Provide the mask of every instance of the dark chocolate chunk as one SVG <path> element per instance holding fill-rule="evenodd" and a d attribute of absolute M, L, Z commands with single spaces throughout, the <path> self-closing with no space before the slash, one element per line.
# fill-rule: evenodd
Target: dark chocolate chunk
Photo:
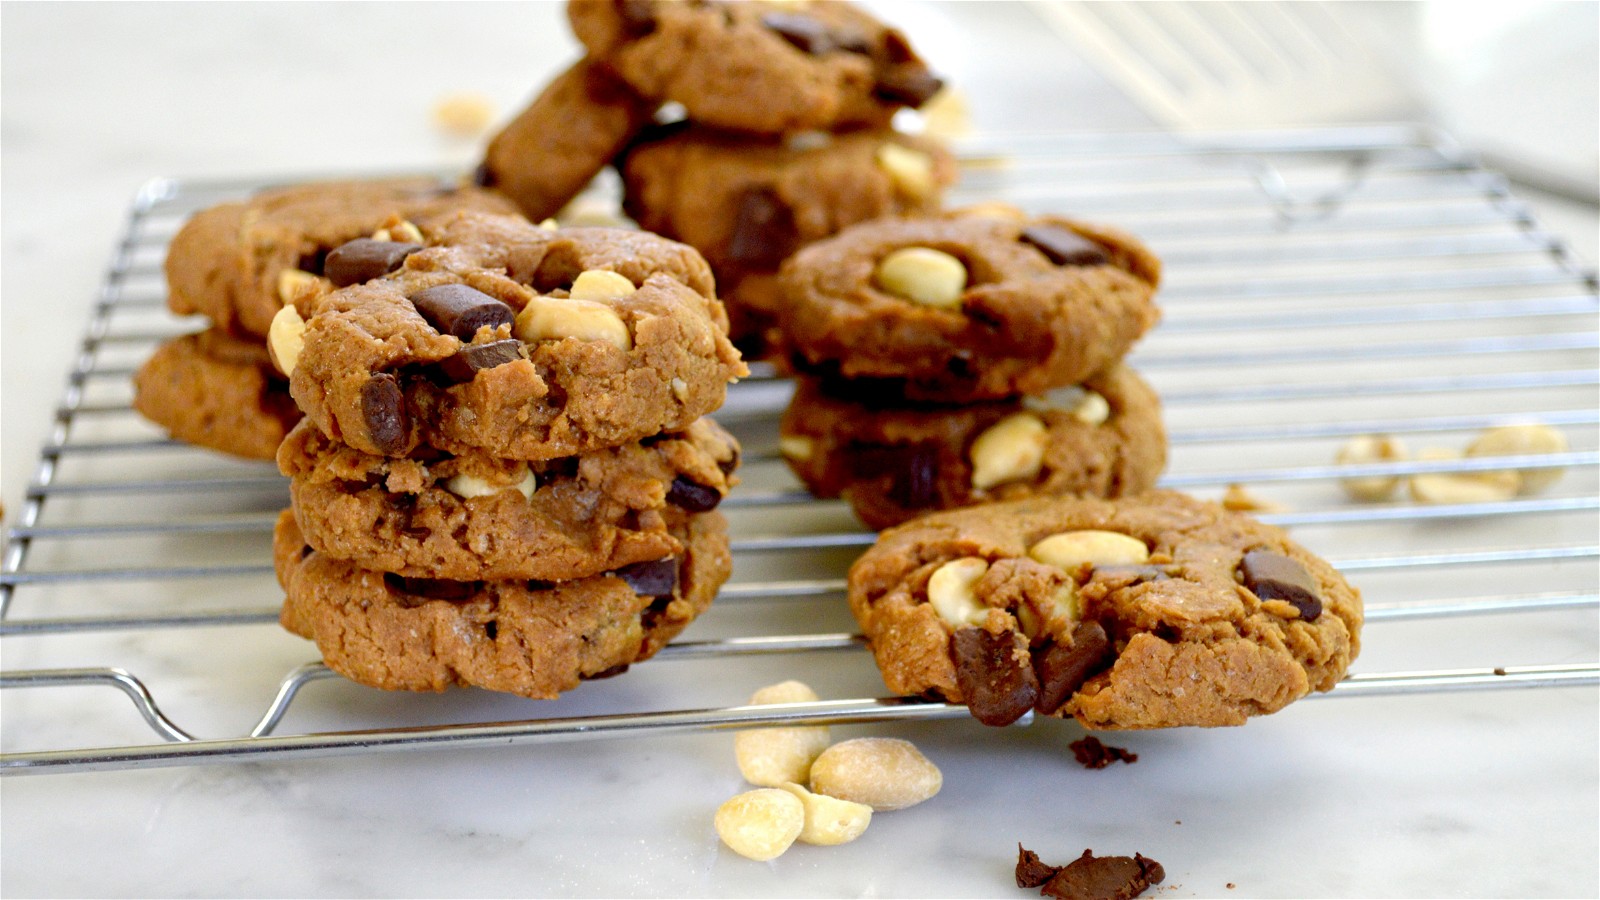
<path fill-rule="evenodd" d="M 671 597 L 677 588 L 679 563 L 675 556 L 662 559 L 631 564 L 615 570 L 612 574 L 624 580 L 637 595 L 648 597 Z"/>
<path fill-rule="evenodd" d="M 958 685 L 973 716 L 985 725 L 1001 726 L 1010 724 L 1032 709 L 1038 697 L 1039 685 L 1031 664 L 1019 660 L 1014 632 L 1009 631 L 996 635 L 977 627 L 962 627 L 953 634 L 952 645 Z"/>
<path fill-rule="evenodd" d="M 713 509 L 722 501 L 721 493 L 714 488 L 699 484 L 682 476 L 674 477 L 666 498 L 668 502 L 690 512 L 705 512 Z"/>
<path fill-rule="evenodd" d="M 1059 871 L 1059 867 L 1053 866 L 1043 863 L 1035 852 L 1026 849 L 1018 842 L 1018 859 L 1015 871 L 1016 883 L 1019 888 L 1037 888 L 1044 884 Z"/>
<path fill-rule="evenodd" d="M 943 86 L 942 80 L 928 71 L 919 63 L 907 63 L 883 67 L 878 71 L 873 93 L 879 98 L 913 107 L 919 107 L 938 92 Z"/>
<path fill-rule="evenodd" d="M 490 369 L 522 358 L 522 343 L 514 338 L 481 344 L 467 344 L 456 354 L 440 362 L 439 368 L 452 383 L 461 383 L 471 381 L 479 370 Z"/>
<path fill-rule="evenodd" d="M 1045 225 L 1025 227 L 1018 239 L 1038 249 L 1056 265 L 1089 266 L 1109 263 L 1109 257 L 1104 247 L 1064 227 Z"/>
<path fill-rule="evenodd" d="M 622 22 L 623 30 L 632 37 L 644 36 L 654 31 L 656 27 L 655 13 L 653 0 L 615 0 L 615 5 Z"/>
<path fill-rule="evenodd" d="M 407 598 L 426 600 L 439 600 L 456 601 L 468 599 L 479 592 L 481 585 L 477 582 L 469 582 L 424 578 L 410 578 L 391 573 L 384 573 L 383 577 L 386 585 L 392 592 L 402 595 L 401 602 L 405 603 Z"/>
<path fill-rule="evenodd" d="M 580 675 L 581 680 L 600 680 L 610 678 L 624 673 L 629 669 L 631 664 L 627 663 L 621 663 L 591 674 Z"/>
<path fill-rule="evenodd" d="M 1284 600 L 1297 608 L 1301 620 L 1312 621 L 1321 615 L 1323 602 L 1316 583 L 1306 568 L 1296 560 L 1273 551 L 1257 550 L 1245 554 L 1239 568 L 1244 586 L 1262 600 Z"/>
<path fill-rule="evenodd" d="M 321 249 L 314 252 L 302 255 L 297 261 L 296 268 L 314 275 L 321 276 L 324 271 L 325 260 L 329 252 L 325 249 Z"/>
<path fill-rule="evenodd" d="M 936 506 L 938 501 L 937 484 L 939 449 L 937 445 L 929 443 L 920 443 L 904 449 L 900 466 L 894 474 L 888 494 L 889 499 L 902 508 L 908 510 L 928 509 Z"/>
<path fill-rule="evenodd" d="M 483 162 L 478 165 L 474 171 L 472 177 L 472 183 L 476 186 L 484 188 L 492 187 L 497 182 L 493 171 L 487 162 Z"/>
<path fill-rule="evenodd" d="M 719 469 L 726 475 L 730 475 L 739 467 L 741 460 L 741 454 L 739 450 L 735 448 L 728 460 L 722 460 L 717 463 Z"/>
<path fill-rule="evenodd" d="M 1070 743 L 1069 747 L 1073 752 L 1078 763 L 1088 769 L 1102 769 L 1119 760 L 1129 764 L 1137 762 L 1138 755 L 1123 748 L 1105 745 L 1092 735 Z"/>
<path fill-rule="evenodd" d="M 339 288 L 379 278 L 397 270 L 409 255 L 424 248 L 418 244 L 361 238 L 346 243 L 330 251 L 325 261 L 324 274 Z"/>
<path fill-rule="evenodd" d="M 515 315 L 510 306 L 498 299 L 464 284 L 454 283 L 438 285 L 422 290 L 408 297 L 422 316 L 439 332 L 452 335 L 464 341 L 470 341 L 480 327 L 486 326 L 492 328 L 513 323 Z"/>
<path fill-rule="evenodd" d="M 1043 714 L 1053 714 L 1091 677 L 1109 666 L 1115 659 L 1114 649 L 1103 627 L 1096 622 L 1082 622 L 1074 629 L 1072 645 L 1053 643 L 1034 653 L 1033 664 L 1040 687 L 1036 709 Z"/>
<path fill-rule="evenodd" d="M 790 44 L 805 53 L 812 55 L 820 55 L 836 49 L 837 45 L 824 24 L 808 16 L 786 13 L 769 13 L 761 17 L 762 24 L 777 34 Z"/>
<path fill-rule="evenodd" d="M 405 400 L 396 376 L 388 373 L 379 373 L 371 377 L 363 386 L 361 393 L 362 413 L 370 440 L 384 454 L 394 455 L 404 449 L 409 430 L 409 422 L 405 407 Z"/>
<path fill-rule="evenodd" d="M 1137 854 L 1133 857 L 1114 856 L 1094 857 L 1091 850 L 1086 849 L 1081 857 L 1060 870 L 1042 887 L 1041 894 L 1061 900 L 1130 900 L 1164 879 L 1164 871 L 1160 864 Z"/>
<path fill-rule="evenodd" d="M 774 270 L 798 248 L 799 238 L 792 210 L 769 189 L 756 189 L 745 193 L 739 203 L 727 252 L 730 261 L 746 268 L 768 271 Z"/>

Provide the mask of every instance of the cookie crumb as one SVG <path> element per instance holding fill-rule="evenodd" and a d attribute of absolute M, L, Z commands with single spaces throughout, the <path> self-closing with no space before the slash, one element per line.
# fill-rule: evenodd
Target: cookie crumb
<path fill-rule="evenodd" d="M 1024 888 L 1041 887 L 1041 894 L 1059 900 L 1130 900 L 1166 878 L 1161 863 L 1136 853 L 1133 857 L 1115 856 L 1094 857 L 1091 849 L 1086 849 L 1080 857 L 1064 867 L 1056 867 L 1043 863 L 1034 852 L 1026 850 L 1020 843 L 1016 875 L 1017 885 Z"/>
<path fill-rule="evenodd" d="M 1078 763 L 1088 769 L 1102 769 L 1119 760 L 1130 765 L 1138 760 L 1138 755 L 1123 748 L 1105 745 L 1094 736 L 1088 736 L 1068 744 Z"/>
<path fill-rule="evenodd" d="M 1507 675 L 1507 671 L 1502 667 L 1495 667 L 1493 670 L 1493 674 L 1497 676 L 1503 676 Z"/>

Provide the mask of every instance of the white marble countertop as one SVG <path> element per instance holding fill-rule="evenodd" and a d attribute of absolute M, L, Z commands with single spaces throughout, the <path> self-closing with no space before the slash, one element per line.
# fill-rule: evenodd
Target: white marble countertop
<path fill-rule="evenodd" d="M 1010 885 L 1017 840 L 1058 862 L 1082 852 L 1145 854 L 1165 863 L 1169 879 L 1154 896 L 1594 896 L 1600 893 L 1600 708 L 1593 688 L 1309 701 L 1242 728 L 1123 734 L 1111 741 L 1140 753 L 1138 764 L 1087 772 L 1064 749 L 1082 730 L 1056 721 L 997 731 L 966 722 L 839 728 L 838 733 L 908 736 L 945 770 L 945 790 L 925 806 L 879 817 L 862 840 L 839 848 L 798 847 L 774 863 L 753 864 L 719 846 L 711 811 L 742 787 L 725 734 L 449 752 L 400 753 L 327 760 L 5 778 L 0 784 L 0 894 L 7 896 L 347 896 L 364 895 L 1031 896 Z M 291 176 L 471 166 L 477 141 L 444 137 L 430 121 L 429 104 L 450 92 L 481 92 L 506 116 L 577 53 L 556 4 L 151 4 L 8 4 L 3 8 L 0 320 L 0 493 L 10 514 L 19 508 L 64 377 L 135 190 L 150 177 Z M 1079 61 L 1025 9 L 995 3 L 891 8 L 967 95 L 978 129 L 1147 130 L 1155 125 Z M 101 664 L 107 651 L 141 654 L 172 699 L 169 712 L 211 735 L 249 726 L 207 709 L 207 690 L 265 700 L 278 674 L 313 655 L 305 643 L 266 626 L 171 638 L 135 632 L 5 640 L 4 668 Z M 1594 661 L 1597 649 L 1593 609 L 1538 617 L 1389 624 L 1370 635 L 1359 668 L 1368 671 Z M 586 687 L 554 714 L 659 708 L 672 698 L 703 697 L 706 706 L 741 703 L 753 687 L 800 673 L 826 697 L 873 696 L 883 690 L 864 655 L 799 672 L 788 657 L 730 661 L 712 670 L 681 662 Z M 344 714 L 380 722 L 412 703 L 442 721 L 552 714 L 538 704 L 462 691 L 435 697 L 393 697 L 328 681 L 296 728 L 338 728 Z M 69 741 L 103 718 L 128 743 L 149 739 L 121 696 L 49 700 L 8 690 L 0 714 L 7 751 Z M 1594 209 L 1552 202 L 1540 213 L 1593 261 Z M 1383 599 L 1451 593 L 1400 578 L 1379 582 Z M 1364 552 L 1401 552 L 1414 546 L 1375 530 Z M 782 606 L 761 627 L 815 629 Z M 1483 535 L 1463 524 L 1455 536 L 1469 545 Z M 823 625 L 848 630 L 848 615 Z"/>

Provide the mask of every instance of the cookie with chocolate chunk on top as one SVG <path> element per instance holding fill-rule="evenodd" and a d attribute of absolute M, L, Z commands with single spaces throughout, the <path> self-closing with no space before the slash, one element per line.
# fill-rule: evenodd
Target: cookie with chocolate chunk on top
<path fill-rule="evenodd" d="M 1172 491 L 1153 491 L 1122 499 L 1037 498 L 933 514 L 886 532 L 849 572 L 849 604 L 867 637 L 887 686 L 897 693 L 934 695 L 965 704 L 985 724 L 1004 725 L 1028 712 L 1074 718 L 1092 730 L 1241 725 L 1251 716 L 1274 712 L 1311 692 L 1332 690 L 1358 652 L 1363 615 L 1360 594 L 1333 567 L 1290 540 L 1282 530 Z"/>
<path fill-rule="evenodd" d="M 1160 262 L 1138 239 L 1114 229 L 1058 217 L 985 210 L 925 218 L 881 219 L 853 226 L 794 255 L 780 269 L 784 298 L 779 321 L 798 367 L 842 378 L 889 380 L 910 399 L 954 403 L 1038 393 L 1080 382 L 1120 360 L 1159 317 L 1153 298 L 1160 279 Z"/>
<path fill-rule="evenodd" d="M 318 553 L 306 545 L 290 510 L 280 515 L 274 535 L 275 570 L 287 596 L 279 621 L 287 630 L 316 642 L 328 667 L 359 683 L 388 690 L 441 691 L 454 685 L 469 685 L 548 700 L 588 679 L 608 677 L 652 656 L 708 607 L 732 568 L 724 520 L 718 511 L 691 515 L 673 534 L 683 549 L 676 555 L 626 566 L 604 574 L 564 581 L 462 581 L 406 577 L 367 569 Z"/>
<path fill-rule="evenodd" d="M 900 108 L 921 106 L 942 87 L 899 30 L 890 28 L 852 3 L 835 0 L 797 3 L 750 0 L 735 3 L 663 0 L 569 0 L 568 13 L 573 30 L 590 54 L 612 66 L 638 93 L 650 99 L 681 103 L 691 120 L 718 127 L 761 134 L 778 134 L 808 129 L 841 130 L 854 126 L 882 126 Z"/>
<path fill-rule="evenodd" d="M 879 401 L 857 387 L 803 378 L 780 422 L 780 450 L 788 465 L 813 493 L 823 497 L 845 497 L 864 524 L 875 529 L 891 527 L 923 513 L 992 501 L 1061 494 L 1113 497 L 1135 494 L 1154 486 L 1165 464 L 1167 446 L 1157 394 L 1131 370 L 1119 365 L 1077 386 L 1042 397 L 956 405 L 912 404 L 898 399 Z"/>
<path fill-rule="evenodd" d="M 773 343 L 780 294 L 775 277 L 781 263 L 801 247 L 831 235 L 852 224 L 884 216 L 928 214 L 939 210 L 943 193 L 957 178 L 955 159 L 937 141 L 884 128 L 841 133 L 807 132 L 782 138 L 759 138 L 687 124 L 647 130 L 617 163 L 624 182 L 624 209 L 645 229 L 692 245 L 704 254 L 716 274 L 720 292 L 729 306 L 733 340 L 753 345 Z"/>
<path fill-rule="evenodd" d="M 295 358 L 290 390 L 310 420 L 328 437 L 367 453 L 395 457 L 411 455 L 420 445 L 455 454 L 478 452 L 509 459 L 540 460 L 571 456 L 685 428 L 723 403 L 727 384 L 748 372 L 726 335 L 727 319 L 706 263 L 694 249 L 642 231 L 601 228 L 546 229 L 516 217 L 463 214 L 428 234 L 425 246 L 408 254 L 395 272 L 318 296 L 304 296 L 281 316 L 304 319 L 303 330 L 285 329 L 285 345 L 273 352 Z"/>
<path fill-rule="evenodd" d="M 391 224 L 410 223 L 404 230 L 425 229 L 464 210 L 506 214 L 517 211 L 509 200 L 478 188 L 452 185 L 428 178 L 308 183 L 263 191 L 244 201 L 221 204 L 195 213 L 171 240 L 164 265 L 168 286 L 168 307 L 177 315 L 202 314 L 228 333 L 265 338 L 276 314 L 307 282 L 328 286 L 323 268 L 329 251 L 357 238 L 369 238 Z"/>
<path fill-rule="evenodd" d="M 529 462 L 488 457 L 480 453 L 396 458 L 367 454 L 333 442 L 307 422 L 295 429 L 277 453 L 280 470 L 289 477 L 292 501 L 305 542 L 326 555 L 402 576 L 466 581 L 519 579 L 568 580 L 682 553 L 683 547 L 672 531 L 686 516 L 714 509 L 730 489 L 738 459 L 738 443 L 710 419 L 700 419 L 684 430 L 567 458 Z"/>

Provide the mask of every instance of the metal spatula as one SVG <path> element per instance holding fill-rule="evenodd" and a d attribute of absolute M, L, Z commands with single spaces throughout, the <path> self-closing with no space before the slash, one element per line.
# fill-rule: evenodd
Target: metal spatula
<path fill-rule="evenodd" d="M 1182 128 L 1220 128 L 1301 125 L 1414 116 L 1417 104 L 1333 5 L 1321 2 L 1151 2 L 1044 0 L 1031 6 L 1090 62 L 1161 123 Z"/>

